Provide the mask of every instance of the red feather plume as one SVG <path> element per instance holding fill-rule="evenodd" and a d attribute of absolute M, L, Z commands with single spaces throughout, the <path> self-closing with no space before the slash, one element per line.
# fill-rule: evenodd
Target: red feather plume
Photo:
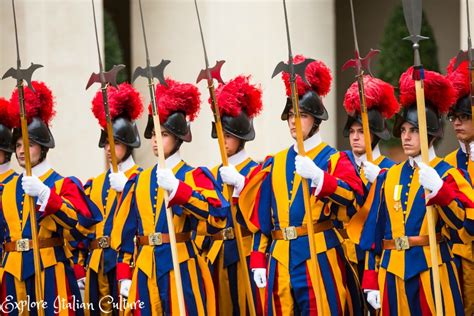
<path fill-rule="evenodd" d="M 1 98 L 0 96 L 0 123 L 8 128 L 12 128 L 12 125 L 11 118 L 9 115 L 8 110 L 10 103 L 9 101 L 4 98 Z"/>
<path fill-rule="evenodd" d="M 220 84 L 216 92 L 217 103 L 219 107 L 220 114 L 223 115 L 235 117 L 239 115 L 243 111 L 247 114 L 250 119 L 258 115 L 261 111 L 263 106 L 262 101 L 262 91 L 260 86 L 250 84 L 249 80 L 250 76 L 239 75 L 225 84 Z M 208 103 L 211 103 L 210 98 Z"/>
<path fill-rule="evenodd" d="M 36 93 L 28 87 L 24 87 L 24 100 L 26 115 L 28 123 L 35 117 L 38 117 L 49 126 L 49 123 L 56 113 L 54 110 L 54 98 L 50 89 L 42 82 L 32 81 L 32 85 Z M 18 94 L 18 89 L 16 88 L 11 95 L 10 102 L 8 109 L 8 113 L 11 119 L 12 127 L 20 127 L 20 112 Z"/>
<path fill-rule="evenodd" d="M 454 65 L 456 61 L 456 57 L 451 59 L 449 64 L 447 68 L 447 73 L 446 77 L 451 83 L 456 92 L 457 98 L 458 99 L 467 95 L 470 94 L 469 67 L 469 61 L 467 60 L 463 61 L 454 71 Z"/>
<path fill-rule="evenodd" d="M 136 120 L 140 116 L 144 109 L 144 107 L 139 93 L 130 83 L 123 83 L 118 85 L 118 89 L 112 86 L 107 86 L 107 94 L 111 119 L 113 120 L 118 117 L 125 117 L 132 121 Z M 102 92 L 99 90 L 92 101 L 92 112 L 99 122 L 100 126 L 104 129 L 106 126 L 106 119 L 103 101 Z"/>
<path fill-rule="evenodd" d="M 305 74 L 306 78 L 310 85 L 306 84 L 299 75 L 296 75 L 296 82 L 299 96 L 302 96 L 309 91 L 312 90 L 322 97 L 329 93 L 332 80 L 331 70 L 321 61 L 317 60 L 308 65 L 306 69 Z M 288 73 L 284 72 L 283 71 L 282 78 L 285 84 L 287 96 L 291 96 L 291 92 L 289 80 L 290 77 Z M 306 59 L 303 55 L 296 55 L 293 59 L 294 64 L 298 64 L 302 62 Z"/>
<path fill-rule="evenodd" d="M 429 101 L 432 105 L 436 107 L 440 113 L 446 113 L 456 100 L 456 92 L 451 83 L 442 75 L 434 71 L 425 70 L 424 86 L 425 100 Z M 413 67 L 410 67 L 407 71 L 402 74 L 399 81 L 400 97 L 400 102 L 403 107 L 408 106 L 416 102 L 415 82 L 412 78 L 413 72 Z"/>
<path fill-rule="evenodd" d="M 181 112 L 185 114 L 189 121 L 193 121 L 197 116 L 199 112 L 201 103 L 200 98 L 200 93 L 196 86 L 192 84 L 179 82 L 168 78 L 166 79 L 167 87 L 163 85 L 159 84 L 156 87 L 156 101 L 161 123 L 165 122 L 170 114 L 177 112 Z M 151 107 L 151 103 L 148 108 L 150 116 L 152 114 Z"/>
<path fill-rule="evenodd" d="M 393 115 L 399 111 L 400 106 L 395 96 L 393 86 L 377 78 L 366 75 L 363 79 L 364 83 L 364 89 L 367 109 L 376 109 L 387 119 L 391 118 Z M 358 84 L 357 81 L 350 86 L 345 95 L 343 105 L 349 115 L 354 116 L 357 114 L 361 113 L 360 99 L 359 96 Z"/>

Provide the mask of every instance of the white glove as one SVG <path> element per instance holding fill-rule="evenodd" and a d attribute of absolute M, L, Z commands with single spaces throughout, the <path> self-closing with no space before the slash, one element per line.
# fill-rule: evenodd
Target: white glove
<path fill-rule="evenodd" d="M 474 161 L 474 141 L 471 141 L 469 145 L 469 156 L 471 161 Z"/>
<path fill-rule="evenodd" d="M 129 279 L 125 279 L 121 280 L 119 285 L 120 289 L 120 295 L 121 295 L 128 298 L 129 294 L 129 293 L 131 286 L 132 281 Z"/>
<path fill-rule="evenodd" d="M 86 281 L 85 277 L 78 279 L 77 282 L 79 289 L 79 290 L 83 290 L 85 289 L 85 285 Z"/>
<path fill-rule="evenodd" d="M 419 162 L 418 165 L 420 169 L 419 172 L 419 182 L 423 187 L 431 192 L 428 198 L 432 197 L 436 195 L 443 185 L 443 181 L 438 174 L 435 169 L 427 165 L 422 162 Z"/>
<path fill-rule="evenodd" d="M 365 176 L 370 183 L 373 183 L 379 174 L 381 170 L 381 168 L 374 164 L 368 161 L 364 161 L 362 164 Z"/>
<path fill-rule="evenodd" d="M 38 204 L 42 204 L 48 200 L 49 198 L 50 192 L 50 188 L 43 183 L 38 177 L 34 176 L 23 176 L 22 181 L 22 187 L 25 193 L 30 196 L 34 197 L 38 197 Z"/>
<path fill-rule="evenodd" d="M 266 269 L 264 268 L 254 268 L 256 269 L 252 269 L 253 274 L 253 278 L 255 283 L 258 288 L 265 288 L 266 286 L 267 281 L 266 274 Z"/>
<path fill-rule="evenodd" d="M 380 302 L 380 291 L 378 290 L 368 290 L 367 292 L 366 290 L 367 296 L 367 301 L 374 309 L 378 309 L 381 307 Z"/>
<path fill-rule="evenodd" d="M 223 182 L 229 185 L 235 186 L 234 187 L 235 191 L 239 193 L 241 192 L 245 184 L 245 177 L 239 173 L 233 165 L 229 164 L 228 166 L 222 166 L 219 171 Z"/>
<path fill-rule="evenodd" d="M 298 155 L 295 160 L 295 165 L 296 173 L 298 173 L 301 177 L 312 180 L 313 184 L 316 186 L 323 177 L 324 173 L 309 157 L 305 156 Z"/>
<path fill-rule="evenodd" d="M 122 192 L 128 179 L 123 172 L 118 172 L 116 173 L 112 172 L 109 174 L 109 178 L 110 186 L 117 192 Z"/>
<path fill-rule="evenodd" d="M 176 178 L 171 169 L 166 168 L 164 169 L 157 168 L 156 173 L 158 186 L 161 187 L 169 192 L 170 192 L 170 194 L 174 193 L 177 189 L 179 185 L 179 180 Z"/>

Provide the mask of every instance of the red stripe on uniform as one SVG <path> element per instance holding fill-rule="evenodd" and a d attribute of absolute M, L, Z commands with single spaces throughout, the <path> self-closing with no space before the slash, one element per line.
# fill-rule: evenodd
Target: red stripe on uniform
<path fill-rule="evenodd" d="M 313 285 L 311 281 L 308 264 L 306 264 L 306 277 L 308 290 L 309 302 L 309 311 L 311 315 L 318 315 L 318 308 L 314 290 Z"/>
<path fill-rule="evenodd" d="M 431 313 L 426 297 L 421 280 L 422 279 L 419 279 L 420 297 L 420 303 L 422 314 L 423 315 L 431 315 Z"/>
<path fill-rule="evenodd" d="M 276 316 L 280 316 L 284 315 L 282 313 L 280 298 L 278 294 L 278 263 L 274 263 L 276 264 L 275 271 L 274 279 L 273 294 L 273 298 L 275 307 L 274 314 L 278 315 Z"/>

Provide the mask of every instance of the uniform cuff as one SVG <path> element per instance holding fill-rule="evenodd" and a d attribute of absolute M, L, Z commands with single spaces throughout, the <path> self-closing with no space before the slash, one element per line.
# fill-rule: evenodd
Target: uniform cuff
<path fill-rule="evenodd" d="M 335 192 L 337 188 L 338 184 L 337 179 L 333 176 L 326 172 L 324 172 L 324 176 L 320 192 L 318 193 L 316 192 L 318 197 L 325 197 L 329 196 Z"/>
<path fill-rule="evenodd" d="M 379 290 L 378 283 L 378 272 L 374 270 L 365 270 L 363 274 L 362 283 L 361 287 L 365 290 Z"/>
<path fill-rule="evenodd" d="M 124 263 L 117 263 L 116 271 L 116 275 L 117 281 L 119 281 L 125 279 L 132 279 L 132 270 L 130 266 L 128 264 Z"/>
<path fill-rule="evenodd" d="M 250 269 L 261 268 L 266 268 L 267 264 L 267 259 L 265 254 L 257 251 L 252 251 L 250 255 Z"/>
<path fill-rule="evenodd" d="M 82 266 L 78 264 L 74 264 L 74 271 L 76 279 L 77 280 L 81 279 L 86 277 L 86 272 L 83 266 Z"/>
<path fill-rule="evenodd" d="M 51 189 L 49 198 L 45 208 L 44 209 L 46 215 L 53 214 L 57 212 L 61 208 L 63 201 L 61 197 L 54 191 L 56 190 Z"/>
<path fill-rule="evenodd" d="M 168 206 L 181 205 L 182 205 L 188 202 L 191 196 L 193 191 L 191 187 L 187 184 L 181 181 L 180 181 L 177 189 L 175 194 L 169 202 Z"/>
<path fill-rule="evenodd" d="M 451 201 L 452 201 L 456 198 L 456 194 L 454 190 L 452 188 L 447 182 L 443 181 L 443 185 L 439 191 L 432 197 L 428 201 L 427 205 L 434 205 L 445 206 L 449 205 Z"/>

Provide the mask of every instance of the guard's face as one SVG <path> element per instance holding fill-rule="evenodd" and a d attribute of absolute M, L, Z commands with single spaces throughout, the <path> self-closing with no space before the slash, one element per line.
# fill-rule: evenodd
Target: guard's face
<path fill-rule="evenodd" d="M 163 147 L 164 151 L 165 159 L 168 158 L 173 151 L 177 145 L 178 140 L 175 135 L 172 134 L 162 127 L 161 135 L 162 137 Z M 157 138 L 154 130 L 153 129 L 151 141 L 152 139 L 152 146 L 154 155 L 158 157 L 158 149 Z"/>
<path fill-rule="evenodd" d="M 29 143 L 29 147 L 31 166 L 33 167 L 39 164 L 41 157 L 41 146 L 31 141 Z M 25 151 L 22 138 L 21 137 L 17 140 L 15 148 L 15 152 L 18 162 L 19 165 L 23 168 L 25 168 L 26 163 L 25 162 Z"/>
<path fill-rule="evenodd" d="M 400 138 L 401 138 L 402 145 L 405 155 L 413 157 L 419 155 L 421 151 L 419 131 L 418 128 L 407 122 L 405 122 L 401 127 L 401 134 Z"/>
<path fill-rule="evenodd" d="M 236 137 L 226 132 L 224 134 L 225 142 L 225 146 L 227 154 L 229 157 L 237 153 L 238 150 L 240 145 L 240 140 Z"/>
<path fill-rule="evenodd" d="M 127 146 L 120 142 L 116 141 L 115 142 L 115 154 L 117 159 L 117 163 L 121 163 L 127 152 Z M 111 163 L 111 156 L 110 145 L 108 141 L 105 142 L 104 148 L 108 162 Z"/>
<path fill-rule="evenodd" d="M 460 113 L 450 113 L 448 116 L 449 121 L 451 121 L 453 127 L 456 134 L 457 140 L 464 142 L 469 142 L 474 140 L 474 127 L 472 123 L 472 117 L 466 114 Z"/>
<path fill-rule="evenodd" d="M 352 151 L 356 156 L 360 156 L 364 154 L 365 154 L 366 150 L 365 149 L 365 142 L 363 129 L 362 125 L 358 122 L 354 122 L 349 129 L 349 137 L 350 145 L 352 149 Z"/>
<path fill-rule="evenodd" d="M 314 117 L 308 113 L 300 110 L 301 122 L 302 129 L 303 135 L 303 139 L 306 140 L 314 125 L 315 121 Z M 295 115 L 292 108 L 289 112 L 288 115 L 288 124 L 292 138 L 296 139 L 296 134 Z"/>

